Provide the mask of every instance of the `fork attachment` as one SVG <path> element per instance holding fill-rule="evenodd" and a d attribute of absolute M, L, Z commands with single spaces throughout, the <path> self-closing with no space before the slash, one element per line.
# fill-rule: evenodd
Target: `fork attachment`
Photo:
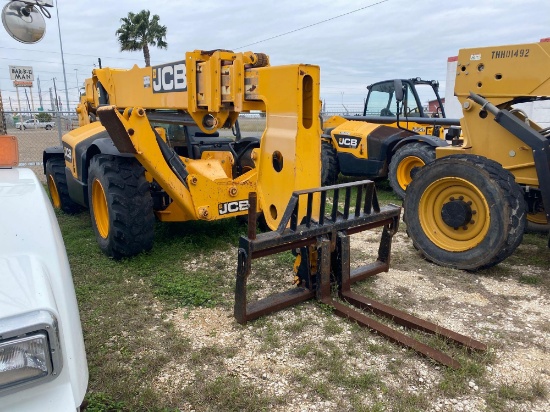
<path fill-rule="evenodd" d="M 333 298 L 332 293 L 333 285 L 337 288 L 340 299 L 358 308 L 386 317 L 403 326 L 438 335 L 474 350 L 485 350 L 486 346 L 482 343 L 353 292 L 350 287 L 355 282 L 389 270 L 392 237 L 398 230 L 401 208 L 391 204 L 380 208 L 373 181 L 356 182 L 294 192 L 285 211 L 277 231 L 256 234 L 256 194 L 252 193 L 249 198 L 249 229 L 247 237 L 242 236 L 239 242 L 234 313 L 237 322 L 242 324 L 301 302 L 314 298 L 332 307 L 336 315 L 352 320 L 361 326 L 366 327 L 393 342 L 412 349 L 420 354 L 452 368 L 459 368 L 460 364 L 449 356 L 379 322 Z M 299 251 L 299 263 L 297 272 L 298 286 L 283 292 L 274 294 L 251 303 L 247 302 L 247 282 L 252 266 L 252 260 L 289 250 Z M 350 271 L 350 235 L 377 227 L 383 227 L 377 259 L 373 262 Z M 305 200 L 307 213 L 299 220 L 300 202 Z M 327 197 L 328 191 L 333 191 L 331 206 Z M 343 193 L 343 210 L 339 211 L 340 197 Z M 314 211 L 314 205 L 318 205 L 319 209 Z M 351 198 L 354 191 L 355 199 Z"/>

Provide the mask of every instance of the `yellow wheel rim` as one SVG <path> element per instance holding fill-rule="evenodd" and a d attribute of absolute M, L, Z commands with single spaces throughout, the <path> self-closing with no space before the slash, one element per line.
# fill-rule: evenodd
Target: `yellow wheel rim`
<path fill-rule="evenodd" d="M 101 237 L 105 239 L 108 237 L 109 231 L 109 214 L 108 209 L 107 202 L 104 190 L 100 182 L 96 178 L 92 184 L 92 195 L 93 213 L 96 226 Z"/>
<path fill-rule="evenodd" d="M 419 212 L 420 223 L 426 236 L 436 245 L 445 250 L 455 252 L 462 252 L 473 248 L 480 244 L 488 233 L 490 220 L 490 210 L 485 197 L 476 186 L 464 179 L 453 177 L 447 177 L 438 180 L 429 185 L 422 195 L 419 204 Z M 461 201 L 468 205 L 472 213 L 471 220 L 462 226 L 457 228 L 449 226 L 443 219 L 442 212 L 444 205 L 453 201 Z"/>
<path fill-rule="evenodd" d="M 540 212 L 536 213 L 528 213 L 527 216 L 527 220 L 530 222 L 537 224 L 545 225 L 549 223 L 546 218 L 545 212 Z"/>
<path fill-rule="evenodd" d="M 61 202 L 59 193 L 52 175 L 48 175 L 48 182 L 47 180 L 48 187 L 54 208 L 59 209 L 61 208 Z"/>
<path fill-rule="evenodd" d="M 397 180 L 400 187 L 404 190 L 406 190 L 407 186 L 411 183 L 412 179 L 411 174 L 415 167 L 416 168 L 425 166 L 425 162 L 418 157 L 414 156 L 406 156 L 399 164 L 397 170 Z"/>

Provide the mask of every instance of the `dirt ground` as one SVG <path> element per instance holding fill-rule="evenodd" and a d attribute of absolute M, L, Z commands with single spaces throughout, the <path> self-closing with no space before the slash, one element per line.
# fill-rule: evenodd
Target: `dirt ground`
<path fill-rule="evenodd" d="M 421 259 L 411 246 L 404 231 L 400 230 L 394 238 L 392 269 L 354 288 L 415 315 L 486 343 L 489 348 L 487 354 L 468 365 L 483 364 L 477 378 L 466 379 L 463 389 L 446 387 L 452 382 L 446 369 L 410 351 L 400 348 L 369 332 L 358 332 L 356 326 L 333 315 L 327 316 L 320 305 L 311 302 L 265 317 L 261 328 L 256 323 L 244 327 L 236 323 L 231 310 L 219 308 L 177 309 L 168 316 L 181 334 L 190 340 L 193 351 L 216 347 L 232 351 L 232 356 L 224 358 L 218 366 L 203 371 L 212 375 L 229 373 L 273 396 L 289 400 L 280 410 L 307 411 L 336 410 L 385 410 L 476 411 L 492 410 L 541 412 L 550 410 L 548 396 L 550 376 L 550 301 L 547 289 L 540 284 L 525 284 L 522 277 L 548 277 L 550 267 L 520 266 L 505 262 L 495 269 L 476 274 L 438 267 Z M 348 374 L 373 373 L 380 379 L 377 387 L 371 391 L 338 388 L 339 394 L 328 396 L 317 388 L 334 385 L 322 367 L 310 368 L 322 351 L 345 354 L 341 359 Z M 174 359 L 158 379 L 159 390 L 170 392 L 170 388 L 197 384 L 195 376 L 186 366 L 187 359 Z M 370 231 L 352 236 L 352 256 L 358 265 L 377 253 L 378 233 Z M 296 395 L 296 386 L 305 373 L 312 387 L 301 387 Z M 224 256 L 229 265 L 236 253 L 233 249 Z M 266 336 L 277 335 L 277 342 L 266 345 Z M 211 257 L 197 257 L 202 266 L 207 265 Z M 411 399 L 421 399 L 417 407 L 408 405 Z M 519 248 L 528 253 L 532 245 L 524 244 Z M 195 408 L 190 403 L 186 411 Z"/>
<path fill-rule="evenodd" d="M 438 267 L 420 258 L 402 228 L 394 237 L 391 270 L 357 285 L 354 289 L 423 318 L 486 343 L 489 349 L 486 355 L 468 363 L 470 370 L 479 364 L 480 371 L 453 389 L 447 369 L 420 357 L 327 312 L 321 305 L 310 302 L 267 316 L 251 324 L 240 326 L 233 318 L 232 308 L 223 307 L 191 309 L 183 308 L 169 312 L 165 320 L 173 323 L 181 335 L 190 340 L 192 351 L 217 349 L 232 356 L 219 356 L 212 365 L 205 364 L 203 372 L 212 377 L 230 375 L 258 388 L 267 396 L 284 399 L 283 406 L 272 407 L 280 411 L 369 410 L 485 411 L 490 410 L 543 412 L 550 410 L 550 300 L 547 280 L 550 275 L 550 253 L 525 241 L 518 249 L 519 254 L 547 254 L 546 265 L 519 264 L 511 258 L 494 268 L 476 274 Z M 42 166 L 31 163 L 40 162 L 43 148 L 60 144 L 57 130 L 13 131 L 20 143 L 20 161 L 33 169 L 39 178 L 43 177 Z M 198 385 L 196 374 L 189 366 L 189 354 L 182 354 L 180 358 L 173 358 L 155 381 L 157 389 L 168 396 L 176 396 L 176 389 Z M 363 264 L 376 254 L 379 239 L 377 232 L 369 231 L 352 236 L 352 265 Z M 377 377 L 371 390 L 363 390 L 339 384 L 329 372 L 331 359 L 344 365 L 346 376 L 360 376 L 367 371 Z M 226 261 L 229 277 L 234 275 L 236 248 L 212 256 L 196 256 L 201 267 L 219 268 L 220 260 Z M 198 406 L 184 403 L 182 410 L 193 410 Z M 290 271 L 282 282 L 290 287 Z M 460 359 L 468 361 L 470 355 L 464 354 Z"/>

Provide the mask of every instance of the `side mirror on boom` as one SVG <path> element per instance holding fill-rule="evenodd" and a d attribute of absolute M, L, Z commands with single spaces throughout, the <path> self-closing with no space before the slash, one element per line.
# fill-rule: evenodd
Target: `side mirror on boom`
<path fill-rule="evenodd" d="M 396 123 L 398 128 L 403 130 L 407 130 L 400 125 L 399 117 L 400 109 L 400 102 L 401 104 L 404 98 L 404 94 L 402 81 L 399 79 L 394 79 L 394 90 L 396 102 L 396 115 L 397 119 Z"/>
<path fill-rule="evenodd" d="M 399 79 L 395 79 L 394 81 L 395 97 L 397 102 L 402 102 L 404 97 L 403 86 L 402 81 Z"/>

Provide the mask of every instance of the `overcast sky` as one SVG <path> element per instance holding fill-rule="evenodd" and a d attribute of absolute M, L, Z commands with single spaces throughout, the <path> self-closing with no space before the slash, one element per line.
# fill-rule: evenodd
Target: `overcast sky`
<path fill-rule="evenodd" d="M 304 0 L 251 1 L 237 0 L 167 1 L 115 0 L 105 1 L 59 0 L 57 8 L 50 9 L 53 18 L 46 20 L 47 30 L 44 39 L 33 45 L 20 44 L 0 28 L 0 84 L 5 110 L 10 110 L 9 96 L 14 110 L 17 100 L 14 87 L 9 75 L 8 65 L 33 66 L 35 76 L 34 103 L 38 108 L 37 76 L 40 80 L 45 109 L 50 107 L 49 91 L 54 79 L 65 109 L 65 90 L 61 60 L 57 13 L 59 17 L 70 106 L 74 108 L 78 97 L 77 80 L 81 84 L 101 58 L 103 67 L 130 68 L 134 63 L 144 67 L 143 52 L 120 52 L 115 33 L 127 13 L 147 9 L 160 16 L 160 23 L 167 26 L 167 50 L 151 49 L 151 65 L 181 60 L 186 52 L 198 49 L 226 49 L 268 53 L 272 65 L 299 63 L 315 64 L 321 66 L 321 97 L 329 107 L 344 106 L 352 110 L 362 104 L 368 84 L 384 79 L 419 77 L 439 80 L 444 95 L 447 58 L 456 55 L 461 48 L 537 42 L 542 38 L 550 37 L 550 1 L 546 0 L 388 0 L 384 1 Z M 24 92 L 20 90 L 23 107 Z M 1 7 L 8 1 L 0 0 Z"/>

